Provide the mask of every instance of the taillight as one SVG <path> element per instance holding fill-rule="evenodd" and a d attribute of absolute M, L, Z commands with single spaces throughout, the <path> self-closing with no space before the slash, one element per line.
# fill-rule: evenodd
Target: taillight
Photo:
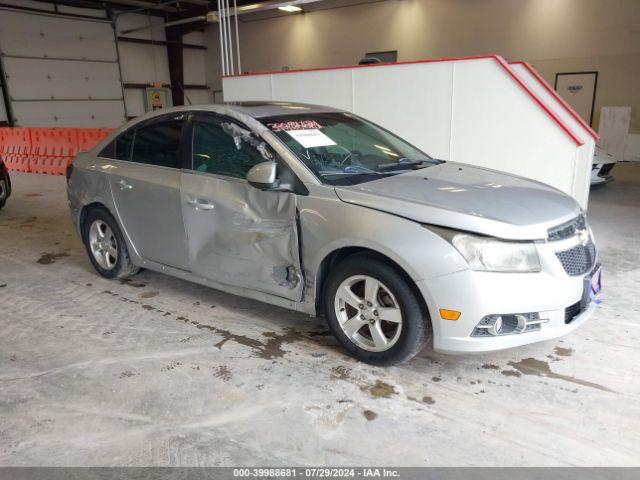
<path fill-rule="evenodd" d="M 66 170 L 66 175 L 67 183 L 69 183 L 73 170 L 73 164 L 68 164 Z"/>

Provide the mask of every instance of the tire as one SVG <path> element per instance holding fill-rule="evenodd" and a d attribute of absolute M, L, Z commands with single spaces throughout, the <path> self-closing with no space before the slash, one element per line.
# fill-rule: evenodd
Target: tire
<path fill-rule="evenodd" d="M 0 202 L 0 209 L 2 209 L 5 205 L 10 195 L 11 191 L 11 184 L 8 175 L 5 179 L 4 184 L 4 188 L 5 192 L 4 193 L 4 197 Z"/>
<path fill-rule="evenodd" d="M 106 209 L 100 208 L 94 208 L 88 212 L 83 224 L 83 239 L 90 261 L 98 273 L 105 278 L 114 279 L 123 279 L 137 274 L 141 269 L 132 263 L 123 235 L 116 221 Z M 92 245 L 96 245 L 96 241 L 102 245 L 99 249 L 104 253 L 95 255 Z M 98 229 L 103 233 L 102 237 L 97 233 Z M 110 254 L 107 259 L 106 253 Z"/>
<path fill-rule="evenodd" d="M 324 291 L 324 309 L 329 327 L 343 348 L 352 356 L 364 362 L 380 366 L 402 363 L 414 357 L 421 349 L 430 331 L 430 324 L 428 316 L 406 278 L 392 266 L 375 257 L 363 255 L 354 255 L 342 261 L 329 275 Z M 386 344 L 380 340 L 384 337 Z M 355 295 L 350 297 L 349 291 Z"/>

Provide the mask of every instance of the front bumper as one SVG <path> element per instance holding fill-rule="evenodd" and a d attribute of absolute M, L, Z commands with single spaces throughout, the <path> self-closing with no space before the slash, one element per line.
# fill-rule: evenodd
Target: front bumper
<path fill-rule="evenodd" d="M 595 312 L 596 302 L 589 302 L 582 311 L 569 322 L 565 322 L 566 309 L 582 301 L 585 288 L 585 275 L 569 276 L 563 269 L 555 254 L 561 242 L 548 243 L 538 247 L 542 268 L 540 273 L 502 273 L 465 270 L 416 282 L 426 301 L 432 320 L 435 350 L 444 353 L 466 353 L 494 351 L 552 339 L 568 334 L 585 322 Z M 470 336 L 476 325 L 487 315 L 512 315 L 538 312 L 541 319 L 548 319 L 539 330 L 509 335 L 478 337 Z M 457 321 L 442 320 L 439 313 L 440 308 L 463 312 Z"/>
<path fill-rule="evenodd" d="M 601 165 L 594 166 L 591 173 L 590 180 L 591 185 L 599 185 L 607 183 L 614 179 L 611 173 L 612 167 L 616 164 L 607 164 Z"/>
<path fill-rule="evenodd" d="M 614 178 L 610 171 L 616 166 L 616 162 L 609 162 L 605 163 L 594 163 L 591 172 L 591 185 L 599 185 L 610 182 Z"/>

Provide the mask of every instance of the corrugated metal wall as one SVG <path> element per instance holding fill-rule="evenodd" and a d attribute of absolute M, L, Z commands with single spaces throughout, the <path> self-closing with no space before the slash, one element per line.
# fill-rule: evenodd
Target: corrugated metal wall
<path fill-rule="evenodd" d="M 190 85 L 206 85 L 206 73 L 205 63 L 207 60 L 207 50 L 203 50 L 184 48 L 184 82 L 187 87 Z M 209 103 L 213 101 L 211 92 L 208 90 L 186 88 L 185 93 L 193 105 Z M 183 42 L 190 44 L 204 46 L 205 41 L 203 32 L 195 31 L 184 36 Z M 188 103 L 186 99 L 184 103 Z"/>
<path fill-rule="evenodd" d="M 134 117 L 145 113 L 145 91 L 139 85 L 148 85 L 158 82 L 165 84 L 170 84 L 168 59 L 166 46 L 160 43 L 155 45 L 119 41 L 118 43 L 124 88 L 124 95 L 127 113 L 127 117 Z M 123 14 L 117 20 L 117 29 L 120 31 L 152 25 L 158 25 L 163 23 L 163 19 L 159 17 L 135 14 Z M 129 33 L 126 37 L 163 42 L 166 40 L 164 28 L 153 28 Z"/>
<path fill-rule="evenodd" d="M 125 37 L 162 42 L 156 45 L 152 45 L 122 41 L 118 41 L 127 111 L 129 117 L 136 116 L 144 113 L 144 100 L 145 92 L 139 85 L 157 82 L 167 86 L 170 82 L 169 69 L 166 47 L 161 43 L 166 41 L 164 28 L 153 28 L 130 33 Z M 189 86 L 206 86 L 205 68 L 206 54 L 206 49 L 183 48 L 185 96 L 194 104 L 211 103 L 210 91 L 202 88 L 190 89 Z M 117 27 L 119 31 L 152 25 L 158 25 L 163 23 L 162 18 L 135 14 L 124 14 L 117 22 Z M 204 37 L 202 32 L 195 31 L 184 36 L 182 43 L 204 47 Z"/>

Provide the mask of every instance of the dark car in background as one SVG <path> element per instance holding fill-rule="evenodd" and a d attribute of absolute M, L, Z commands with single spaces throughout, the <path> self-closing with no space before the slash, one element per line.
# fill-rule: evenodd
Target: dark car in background
<path fill-rule="evenodd" d="M 8 170 L 4 162 L 0 157 L 0 209 L 3 208 L 5 204 L 11 193 L 11 182 Z"/>

